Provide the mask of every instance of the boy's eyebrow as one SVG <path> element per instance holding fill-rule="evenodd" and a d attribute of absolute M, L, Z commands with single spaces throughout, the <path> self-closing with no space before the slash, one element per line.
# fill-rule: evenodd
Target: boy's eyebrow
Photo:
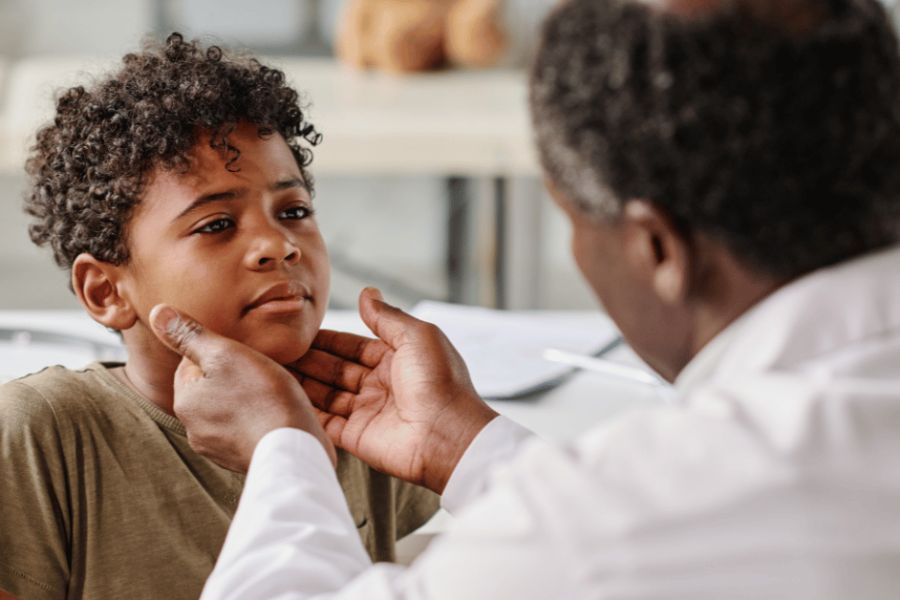
<path fill-rule="evenodd" d="M 238 191 L 232 190 L 204 195 L 198 198 L 192 202 L 182 211 L 177 215 L 176 220 L 212 202 L 232 200 L 237 198 L 240 194 Z M 276 192 L 299 187 L 308 190 L 308 187 L 304 180 L 297 178 L 292 178 L 274 183 L 270 186 L 270 190 Z"/>
<path fill-rule="evenodd" d="M 300 178 L 292 178 L 292 179 L 281 181 L 276 183 L 271 186 L 271 191 L 281 191 L 289 189 L 296 187 L 300 187 L 309 191 L 309 189 L 305 181 Z"/>
<path fill-rule="evenodd" d="M 182 211 L 177 215 L 176 220 L 181 218 L 190 213 L 202 207 L 207 204 L 218 201 L 231 200 L 237 197 L 237 192 L 233 191 L 227 191 L 225 192 L 219 192 L 202 196 L 196 199 L 192 202 Z"/>

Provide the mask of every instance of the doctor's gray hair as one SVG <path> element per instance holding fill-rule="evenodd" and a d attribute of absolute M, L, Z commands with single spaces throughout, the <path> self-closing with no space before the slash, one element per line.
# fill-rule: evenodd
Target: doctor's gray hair
<path fill-rule="evenodd" d="M 896 38 L 883 7 L 875 0 L 825 0 L 723 1 L 713 14 L 685 17 L 633 0 L 567 0 L 546 19 L 531 74 L 530 101 L 541 161 L 546 174 L 563 195 L 586 214 L 602 219 L 618 216 L 624 200 L 638 198 L 653 202 L 687 232 L 696 229 L 716 237 L 749 266 L 773 277 L 787 279 L 897 241 L 900 236 L 900 61 Z M 807 21 L 778 21 L 783 8 L 799 9 Z"/>

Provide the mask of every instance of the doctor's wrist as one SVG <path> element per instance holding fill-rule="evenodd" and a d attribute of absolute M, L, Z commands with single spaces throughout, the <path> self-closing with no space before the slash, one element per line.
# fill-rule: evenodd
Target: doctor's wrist
<path fill-rule="evenodd" d="M 424 458 L 423 480 L 422 485 L 441 495 L 460 460 L 476 436 L 493 420 L 500 415 L 479 398 L 477 398 L 454 402 L 451 409 L 435 424 L 427 454 Z"/>

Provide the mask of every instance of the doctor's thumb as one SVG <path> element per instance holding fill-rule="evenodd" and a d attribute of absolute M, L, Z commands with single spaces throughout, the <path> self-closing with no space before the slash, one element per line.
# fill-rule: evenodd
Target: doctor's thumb
<path fill-rule="evenodd" d="M 361 292 L 359 302 L 359 310 L 361 318 L 374 334 L 393 348 L 397 348 L 402 342 L 406 340 L 412 328 L 421 323 L 418 319 L 395 307 L 385 302 L 381 293 L 377 288 L 367 287 Z"/>
<path fill-rule="evenodd" d="M 201 325 L 188 316 L 180 314 L 174 308 L 161 304 L 154 307 L 150 314 L 150 323 L 156 336 L 166 345 L 202 368 L 203 363 L 209 362 L 203 359 L 216 352 L 218 346 L 215 341 L 219 336 L 207 330 Z"/>

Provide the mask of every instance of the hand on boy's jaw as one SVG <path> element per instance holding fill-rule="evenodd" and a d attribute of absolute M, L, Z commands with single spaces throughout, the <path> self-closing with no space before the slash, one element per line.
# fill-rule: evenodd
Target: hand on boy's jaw
<path fill-rule="evenodd" d="M 163 304 L 154 308 L 149 319 L 158 338 L 184 357 L 174 377 L 174 412 L 186 427 L 191 447 L 221 466 L 240 473 L 247 471 L 255 447 L 266 433 L 282 427 L 296 427 L 317 436 L 335 462 L 334 445 L 341 446 L 378 470 L 441 493 L 461 456 L 479 431 L 498 415 L 477 396 L 462 359 L 437 327 L 419 320 L 383 302 L 379 291 L 367 288 L 360 296 L 360 315 L 380 340 L 331 331 L 321 331 L 307 354 L 288 369 L 244 345 L 218 335 Z"/>
<path fill-rule="evenodd" d="M 211 332 L 190 318 L 165 305 L 157 305 L 151 313 L 150 321 L 155 332 L 162 342 L 184 357 L 175 374 L 174 389 L 174 412 L 185 425 L 191 447 L 224 468 L 243 473 L 247 471 L 254 449 L 265 434 L 282 427 L 293 427 L 307 431 L 319 439 L 334 465 L 337 461 L 334 447 L 323 431 L 316 413 L 304 391 L 293 376 L 280 365 L 249 347 Z"/>
<path fill-rule="evenodd" d="M 368 288 L 360 294 L 359 310 L 363 320 L 380 340 L 327 330 L 320 331 L 308 353 L 291 366 L 315 406 L 325 413 L 322 419 L 326 432 L 333 442 L 380 471 L 441 493 L 460 458 L 480 430 L 497 415 L 476 393 L 463 360 L 437 326 L 419 320 L 384 302 L 378 289 Z"/>

